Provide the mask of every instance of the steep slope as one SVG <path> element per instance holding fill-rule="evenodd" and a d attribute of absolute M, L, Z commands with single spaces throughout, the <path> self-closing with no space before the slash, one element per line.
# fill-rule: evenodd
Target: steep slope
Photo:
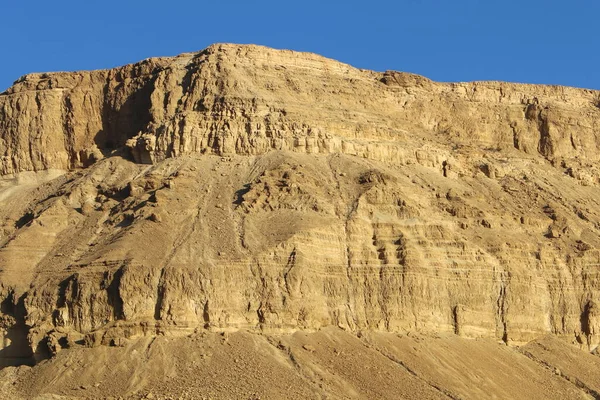
<path fill-rule="evenodd" d="M 600 93 L 583 89 L 488 82 L 446 84 L 407 73 L 363 71 L 316 55 L 249 46 L 215 45 L 199 53 L 150 60 L 112 70 L 26 75 L 0 96 L 0 300 L 0 365 L 35 363 L 69 347 L 114 345 L 158 335 L 181 336 L 204 330 L 215 332 L 242 330 L 273 335 L 334 326 L 349 331 L 449 333 L 468 338 L 487 338 L 518 345 L 551 333 L 590 351 L 599 344 L 600 246 L 599 169 Z"/>

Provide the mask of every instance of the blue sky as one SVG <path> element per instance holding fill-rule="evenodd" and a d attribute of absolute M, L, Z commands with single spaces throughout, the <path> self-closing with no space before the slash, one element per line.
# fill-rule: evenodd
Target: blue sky
<path fill-rule="evenodd" d="M 600 89 L 600 0 L 542 1 L 489 0 L 319 1 L 212 1 L 151 0 L 57 1 L 19 0 L 0 3 L 0 28 L 3 36 L 0 66 L 0 92 L 22 75 L 31 72 L 108 68 L 155 56 L 164 56 L 200 50 L 214 42 L 255 43 L 273 47 L 315 52 L 359 67 L 383 71 L 389 69 L 413 72 L 441 81 L 498 80 L 565 85 Z"/>

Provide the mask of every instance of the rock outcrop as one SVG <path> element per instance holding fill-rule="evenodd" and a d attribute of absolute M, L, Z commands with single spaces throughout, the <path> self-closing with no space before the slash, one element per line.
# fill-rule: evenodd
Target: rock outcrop
<path fill-rule="evenodd" d="M 84 167 L 116 148 L 128 143 L 137 162 L 150 163 L 185 154 L 258 155 L 274 150 L 319 154 L 343 153 L 388 162 L 410 163 L 416 159 L 434 164 L 443 162 L 450 154 L 425 151 L 415 154 L 415 148 L 422 148 L 424 139 L 467 145 L 499 150 L 515 149 L 559 163 L 574 158 L 594 162 L 598 157 L 597 131 L 600 95 L 595 91 L 553 86 L 526 85 L 495 82 L 456 83 L 437 83 L 416 75 L 390 71 L 383 73 L 361 70 L 316 55 L 274 50 L 256 46 L 214 45 L 199 53 L 184 54 L 174 58 L 156 58 L 112 70 L 69 73 L 30 74 L 21 78 L 0 97 L 2 144 L 1 174 L 50 169 L 70 169 Z"/>
<path fill-rule="evenodd" d="M 251 46 L 215 45 L 199 53 L 148 60 L 114 70 L 26 75 L 0 96 L 0 300 L 0 358 L 4 364 L 39 360 L 71 345 L 117 345 L 138 336 L 246 329 L 272 333 L 319 329 L 331 325 L 355 332 L 360 330 L 446 332 L 466 337 L 488 337 L 516 345 L 552 333 L 592 350 L 600 343 L 600 238 L 599 171 L 600 93 L 591 90 L 494 82 L 438 83 L 410 73 L 363 71 L 316 55 Z"/>

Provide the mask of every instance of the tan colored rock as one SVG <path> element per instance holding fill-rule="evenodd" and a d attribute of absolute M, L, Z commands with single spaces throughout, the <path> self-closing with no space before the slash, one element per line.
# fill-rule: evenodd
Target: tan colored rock
<path fill-rule="evenodd" d="M 73 335 L 84 335 L 87 346 L 122 345 L 124 340 L 156 335 L 181 336 L 200 330 L 280 333 L 337 326 L 350 332 L 364 331 L 448 333 L 520 344 L 550 333 L 593 349 L 598 345 L 597 319 L 600 210 L 597 161 L 600 112 L 594 102 L 599 93 L 590 90 L 493 82 L 440 84 L 412 74 L 364 71 L 315 55 L 250 46 L 216 45 L 198 53 L 151 60 L 107 71 L 27 75 L 0 96 L 0 298 L 3 302 L 2 339 L 11 328 L 16 341 L 0 341 L 17 359 L 44 358 L 55 346 L 49 335 L 58 327 Z"/>
<path fill-rule="evenodd" d="M 580 159 L 596 161 L 599 153 L 593 132 L 598 129 L 598 92 L 564 87 L 515 84 L 497 82 L 437 83 L 416 75 L 397 72 L 378 73 L 357 69 L 313 54 L 278 51 L 262 47 L 218 44 L 198 53 L 169 58 L 152 59 L 112 70 L 72 73 L 30 74 L 20 79 L 0 97 L 3 160 L 0 172 L 7 173 L 52 168 L 67 169 L 86 165 L 88 149 L 98 148 L 106 153 L 127 143 L 138 162 L 148 163 L 183 154 L 200 153 L 253 155 L 273 150 L 285 150 L 309 153 L 345 153 L 384 161 L 406 163 L 415 162 L 441 169 L 451 156 L 451 151 L 440 143 L 467 146 L 496 151 L 516 149 L 554 161 Z"/>
<path fill-rule="evenodd" d="M 538 399 L 591 399 L 600 388 L 597 371 L 600 364 L 599 358 L 555 339 L 543 338 L 521 349 L 501 345 L 492 340 L 470 340 L 451 335 L 442 335 L 436 338 L 424 335 L 399 335 L 380 332 L 368 332 L 361 338 L 335 328 L 328 328 L 317 332 L 298 332 L 288 335 L 255 334 L 242 331 L 231 334 L 226 342 L 220 334 L 209 332 L 193 336 L 142 338 L 128 342 L 121 347 L 77 348 L 59 352 L 53 360 L 39 364 L 33 368 L 7 368 L 0 371 L 0 393 L 10 399 L 50 398 L 84 398 L 231 399 L 333 399 L 363 398 L 396 399 L 400 398 L 431 399 L 527 398 Z"/>

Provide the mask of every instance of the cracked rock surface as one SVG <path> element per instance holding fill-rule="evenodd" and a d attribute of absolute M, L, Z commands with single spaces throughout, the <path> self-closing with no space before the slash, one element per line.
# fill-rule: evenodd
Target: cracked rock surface
<path fill-rule="evenodd" d="M 149 60 L 111 70 L 26 75 L 0 96 L 0 361 L 1 391 L 22 397 L 183 396 L 214 398 L 248 397 L 275 398 L 483 398 L 488 393 L 504 398 L 591 398 L 599 396 L 598 376 L 579 366 L 598 367 L 595 349 L 600 342 L 600 168 L 600 93 L 593 90 L 496 82 L 438 83 L 410 73 L 365 71 L 315 55 L 250 46 L 218 44 L 198 53 Z M 193 382 L 184 378 L 192 369 L 198 375 Z M 125 377 L 119 371 L 136 370 Z"/>

